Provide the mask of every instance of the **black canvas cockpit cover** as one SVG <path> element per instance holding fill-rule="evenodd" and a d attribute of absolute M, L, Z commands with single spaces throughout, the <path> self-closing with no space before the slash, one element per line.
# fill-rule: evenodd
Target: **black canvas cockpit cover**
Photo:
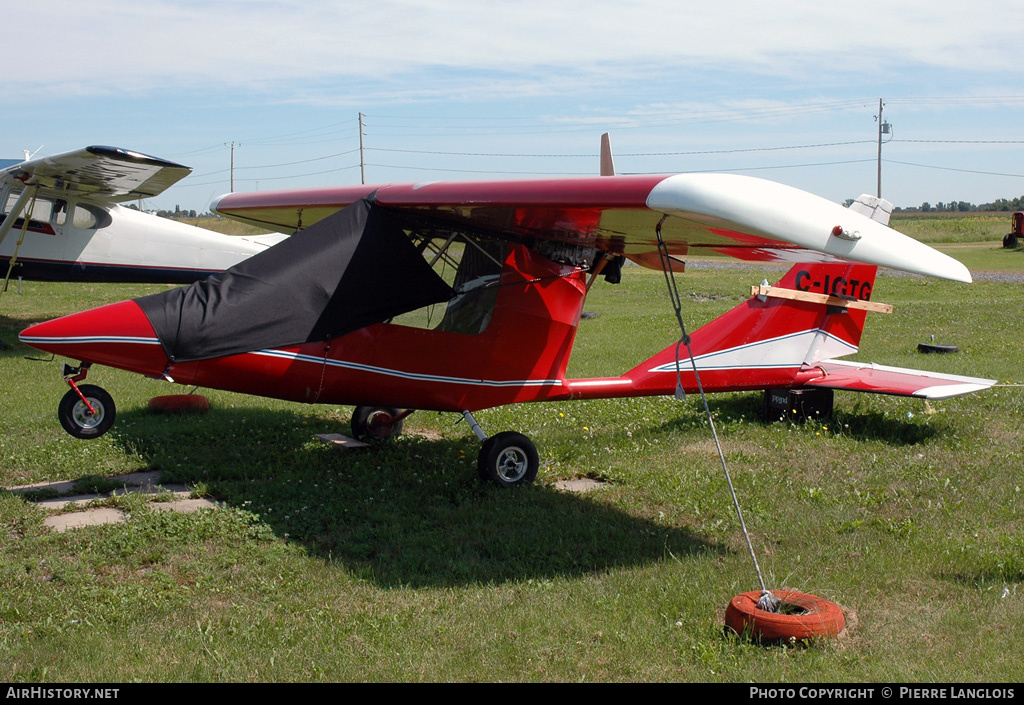
<path fill-rule="evenodd" d="M 426 305 L 448 300 L 453 291 L 430 267 L 402 229 L 400 216 L 363 199 L 223 272 L 189 286 L 135 299 L 152 325 L 169 359 L 178 362 L 211 358 L 281 346 L 331 339 Z"/>

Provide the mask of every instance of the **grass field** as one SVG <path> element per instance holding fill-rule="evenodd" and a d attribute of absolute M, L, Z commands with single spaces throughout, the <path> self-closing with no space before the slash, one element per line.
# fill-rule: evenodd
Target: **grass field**
<path fill-rule="evenodd" d="M 152 468 L 224 504 L 217 510 L 188 514 L 158 512 L 138 496 L 106 500 L 129 511 L 128 522 L 55 534 L 42 527 L 43 513 L 24 498 L 0 491 L 0 681 L 485 681 L 1020 682 L 1024 676 L 1024 396 L 1020 330 L 1024 315 L 1024 283 L 981 280 L 971 286 L 883 273 L 872 298 L 896 305 L 896 313 L 870 317 L 858 359 L 999 379 L 995 390 L 939 403 L 849 393 L 837 394 L 835 417 L 825 422 L 764 424 L 757 393 L 712 396 L 711 409 L 768 584 L 814 593 L 843 605 L 849 626 L 838 639 L 811 644 L 763 646 L 724 632 L 722 615 L 731 596 L 758 587 L 699 400 L 647 399 L 518 406 L 482 412 L 476 417 L 487 431 L 519 430 L 536 440 L 543 462 L 538 484 L 513 492 L 480 485 L 475 473 L 477 440 L 457 416 L 416 412 L 396 442 L 362 451 L 337 452 L 312 439 L 313 433 L 346 432 L 350 408 L 300 405 L 212 391 L 212 411 L 204 417 L 153 416 L 144 410 L 149 397 L 178 391 L 169 384 L 98 367 L 89 378 L 112 392 L 120 411 L 113 431 L 95 442 L 77 441 L 61 431 L 54 412 L 64 389 L 57 361 L 35 361 L 16 333 L 31 322 L 150 292 L 160 287 L 25 283 L 22 295 L 0 295 L 0 399 L 0 486 L 68 478 L 95 485 L 96 477 Z M 582 323 L 571 375 L 618 374 L 673 341 L 678 335 L 660 273 L 630 267 L 621 286 L 597 285 L 585 309 L 598 315 Z M 742 301 L 750 286 L 780 271 L 694 268 L 680 279 L 690 331 Z M 989 234 L 966 236 L 929 235 L 977 270 L 1022 271 L 1023 252 L 1002 250 Z M 601 488 L 585 494 L 559 491 L 554 482 L 579 476 L 601 480 Z M 915 346 L 931 337 L 961 347 L 958 355 L 922 356 Z"/>

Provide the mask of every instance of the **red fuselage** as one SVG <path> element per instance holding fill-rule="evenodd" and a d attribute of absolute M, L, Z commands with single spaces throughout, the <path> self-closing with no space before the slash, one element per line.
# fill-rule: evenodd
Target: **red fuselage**
<path fill-rule="evenodd" d="M 372 325 L 336 339 L 183 363 L 170 363 L 146 316 L 134 301 L 121 302 L 33 326 L 22 333 L 22 340 L 35 347 L 88 363 L 102 364 L 181 383 L 304 402 L 388 406 L 449 411 L 472 410 L 511 403 L 569 397 L 572 393 L 564 376 L 586 292 L 584 270 L 554 263 L 517 244 L 508 248 L 491 317 L 483 332 L 470 334 L 384 323 Z"/>
<path fill-rule="evenodd" d="M 518 402 L 659 395 L 672 395 L 679 383 L 688 394 L 698 388 L 685 347 L 679 352 L 673 344 L 620 377 L 567 380 L 565 374 L 586 293 L 585 270 L 555 263 L 520 245 L 508 245 L 489 321 L 481 332 L 473 334 L 380 322 L 335 339 L 186 362 L 170 362 L 143 311 L 134 301 L 126 301 L 38 324 L 22 332 L 21 339 L 34 347 L 83 362 L 105 365 L 185 384 L 304 402 L 468 412 Z M 692 344 L 704 391 L 714 392 L 800 386 L 823 376 L 823 370 L 808 363 L 807 352 L 811 346 L 830 356 L 855 352 L 865 315 L 861 310 L 832 315 L 823 307 L 754 297 L 694 333 Z M 811 269 L 795 266 L 779 284 L 793 288 L 821 286 L 842 272 L 849 281 L 857 266 L 815 265 Z M 676 375 L 676 354 L 682 363 Z"/>

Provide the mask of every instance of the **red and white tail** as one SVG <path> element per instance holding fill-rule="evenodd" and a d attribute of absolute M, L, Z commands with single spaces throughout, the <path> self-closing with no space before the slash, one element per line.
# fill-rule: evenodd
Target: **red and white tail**
<path fill-rule="evenodd" d="M 713 392 L 816 387 L 940 399 L 985 389 L 996 382 L 992 380 L 881 366 L 869 363 L 839 361 L 834 359 L 857 352 L 868 311 L 892 311 L 890 306 L 870 301 L 877 268 L 866 264 L 796 264 L 776 285 L 756 287 L 750 299 L 692 333 L 690 349 L 674 343 L 617 379 L 567 380 L 568 391 L 571 397 L 582 398 L 670 395 L 680 390 L 690 394 L 698 389 L 695 365 L 704 391 Z"/>
<path fill-rule="evenodd" d="M 870 300 L 877 267 L 857 264 L 798 264 L 772 287 L 760 287 L 759 294 L 692 333 L 693 363 L 686 347 L 673 344 L 624 375 L 633 382 L 635 390 L 655 394 L 673 393 L 679 383 L 687 393 L 697 389 L 693 366 L 695 361 L 704 391 L 713 392 L 799 386 L 816 373 L 812 372 L 821 361 L 857 352 L 867 313 L 858 303 Z"/>
<path fill-rule="evenodd" d="M 623 376 L 632 382 L 634 393 L 671 393 L 681 386 L 686 393 L 696 389 L 695 363 L 700 376 L 700 383 L 705 391 L 729 391 L 791 387 L 815 387 L 864 391 L 927 399 L 946 399 L 990 387 L 996 380 L 834 360 L 857 352 L 868 310 L 892 311 L 891 306 L 869 301 L 877 267 L 860 264 L 797 264 L 773 287 L 758 287 L 756 295 L 692 334 L 693 361 L 684 346 L 671 345 Z"/>

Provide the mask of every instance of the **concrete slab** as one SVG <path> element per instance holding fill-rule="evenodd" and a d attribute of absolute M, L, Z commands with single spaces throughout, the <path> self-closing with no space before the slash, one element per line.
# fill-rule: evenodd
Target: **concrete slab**
<path fill-rule="evenodd" d="M 215 508 L 218 506 L 215 502 L 202 498 L 193 498 L 191 499 L 184 499 L 167 502 L 154 502 L 149 505 L 155 510 L 162 511 L 175 511 L 185 513 L 192 513 L 207 508 Z"/>
<path fill-rule="evenodd" d="M 72 507 L 86 505 L 95 500 L 132 493 L 147 495 L 155 495 L 169 492 L 177 498 L 167 502 L 153 502 L 149 505 L 159 511 L 176 511 L 190 513 L 206 508 L 216 508 L 217 504 L 212 500 L 200 498 L 191 498 L 189 489 L 183 484 L 160 485 L 160 471 L 142 471 L 106 478 L 121 485 L 116 489 L 106 494 L 87 494 L 71 495 L 77 486 L 75 481 L 46 482 L 9 488 L 11 492 L 24 493 L 35 491 L 50 491 L 64 496 L 40 500 L 35 503 L 46 512 L 59 512 Z M 118 509 L 98 507 L 75 512 L 56 514 L 45 519 L 43 524 L 59 532 L 85 526 L 109 524 L 126 521 L 126 515 Z"/>
<path fill-rule="evenodd" d="M 107 508 L 97 508 L 89 510 L 47 517 L 44 521 L 44 525 L 52 528 L 59 533 L 72 529 L 91 526 L 117 523 L 125 521 L 125 514 L 118 510 Z"/>

